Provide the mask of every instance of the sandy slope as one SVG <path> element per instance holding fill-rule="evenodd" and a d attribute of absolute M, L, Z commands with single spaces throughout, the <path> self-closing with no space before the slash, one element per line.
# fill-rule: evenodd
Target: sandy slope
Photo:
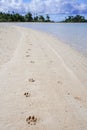
<path fill-rule="evenodd" d="M 7 26 L 6 24 L 4 25 L 5 24 L 0 24 L 0 66 L 5 63 L 11 59 L 14 52 L 17 46 L 20 36 L 20 33 L 17 31 L 18 30 L 13 27 Z"/>
<path fill-rule="evenodd" d="M 1 38 L 3 39 L 0 43 L 0 49 L 2 44 L 8 47 L 12 45 L 10 51 L 8 53 L 10 56 L 9 60 L 5 58 L 7 54 L 6 52 L 5 55 L 1 55 L 3 60 L 2 61 L 2 65 L 0 69 L 0 130 L 86 130 L 87 128 L 87 59 L 66 45 L 57 40 L 57 39 L 40 32 L 34 31 L 29 29 L 25 29 L 20 27 L 7 27 L 6 30 L 11 37 L 7 36 L 6 38 L 5 29 L 0 30 L 0 34 L 3 33 Z M 33 116 L 34 115 L 37 120 L 33 120 L 27 121 L 26 120 L 29 116 Z M 24 95 L 27 91 L 29 94 L 29 98 Z M 4 48 L 2 46 L 2 51 Z M 9 43 L 8 41 L 12 41 Z M 30 124 L 27 123 L 30 122 Z"/>

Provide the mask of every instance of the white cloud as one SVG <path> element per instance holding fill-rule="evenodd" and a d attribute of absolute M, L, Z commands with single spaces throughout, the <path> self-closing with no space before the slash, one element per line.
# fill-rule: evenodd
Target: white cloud
<path fill-rule="evenodd" d="M 20 13 L 24 11 L 24 12 L 28 11 L 26 9 L 25 2 L 24 4 L 22 0 L 17 0 L 19 1 L 15 0 L 17 1 L 13 0 L 0 0 L 0 11 L 6 12 L 11 11 L 13 11 L 20 12 Z"/>
<path fill-rule="evenodd" d="M 27 3 L 25 3 L 21 0 L 0 0 L 0 11 L 4 11 L 5 12 L 9 11 L 13 11 L 21 13 L 22 13 L 26 12 L 25 13 L 29 11 L 36 13 L 41 13 L 39 12 L 46 13 L 52 13 L 50 14 L 63 13 L 67 14 L 70 13 L 68 14 L 72 13 L 70 14 L 77 13 L 87 13 L 87 5 L 83 3 L 79 4 L 81 3 L 76 2 L 76 0 L 71 0 L 73 1 L 69 0 L 31 0 L 31 2 Z"/>
<path fill-rule="evenodd" d="M 87 11 L 87 5 L 83 3 L 81 4 L 79 4 L 75 5 L 75 9 L 79 10 L 79 12 L 82 12 Z"/>
<path fill-rule="evenodd" d="M 78 14 L 78 12 L 83 13 L 83 11 L 87 11 L 87 5 L 83 4 L 85 3 L 78 4 L 80 3 L 76 2 L 76 0 L 71 0 L 73 1 L 67 0 L 42 0 L 44 1 L 40 0 L 32 0 L 29 4 L 29 9 L 33 12 L 38 12 L 51 13 L 55 13 L 53 14 L 60 13 L 73 13 L 77 12 Z"/>

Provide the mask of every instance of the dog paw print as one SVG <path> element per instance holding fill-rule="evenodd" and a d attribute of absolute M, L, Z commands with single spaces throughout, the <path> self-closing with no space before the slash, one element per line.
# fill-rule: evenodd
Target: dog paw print
<path fill-rule="evenodd" d="M 53 63 L 52 59 L 51 61 L 50 59 L 50 63 Z"/>
<path fill-rule="evenodd" d="M 30 63 L 35 63 L 35 61 L 30 61 Z"/>
<path fill-rule="evenodd" d="M 30 117 L 26 118 L 26 122 L 31 125 L 36 125 L 37 121 L 37 118 L 34 116 L 28 116 Z"/>
<path fill-rule="evenodd" d="M 67 94 L 68 95 L 70 95 L 69 91 Z"/>
<path fill-rule="evenodd" d="M 28 53 L 28 51 L 25 52 Z"/>
<path fill-rule="evenodd" d="M 30 57 L 30 55 L 26 55 L 26 57 Z"/>
<path fill-rule="evenodd" d="M 35 82 L 36 81 L 32 78 L 27 81 L 31 82 Z"/>
<path fill-rule="evenodd" d="M 81 101 L 81 98 L 77 96 L 73 98 L 77 99 L 75 100 Z"/>
<path fill-rule="evenodd" d="M 63 84 L 62 81 L 57 81 L 58 84 Z"/>
<path fill-rule="evenodd" d="M 23 94 L 27 97 L 30 97 L 30 93 L 26 92 Z"/>
<path fill-rule="evenodd" d="M 28 49 L 28 51 L 31 51 L 31 49 Z"/>
<path fill-rule="evenodd" d="M 33 44 L 28 44 L 31 45 Z"/>

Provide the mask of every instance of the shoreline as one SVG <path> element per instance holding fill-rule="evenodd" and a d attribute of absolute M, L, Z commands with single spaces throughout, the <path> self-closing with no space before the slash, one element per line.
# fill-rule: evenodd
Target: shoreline
<path fill-rule="evenodd" d="M 69 34 L 67 35 L 65 34 L 67 38 L 63 38 L 65 37 L 63 36 L 64 34 L 62 36 L 61 32 L 61 28 L 60 30 L 59 28 L 60 34 L 56 33 L 52 33 L 52 29 L 50 32 L 49 27 L 49 25 L 47 30 L 46 32 L 46 27 L 44 30 L 43 27 L 38 26 L 38 24 L 42 25 L 43 23 L 29 23 L 30 28 L 38 31 L 38 30 L 42 32 L 47 33 L 55 37 L 59 40 L 61 41 L 59 42 L 65 42 L 63 43 L 67 44 L 73 48 L 77 51 L 81 53 L 83 55 L 87 57 L 87 52 L 86 48 L 87 48 L 84 43 L 86 43 L 86 39 L 85 41 L 79 40 L 78 42 L 78 39 L 74 36 L 72 40 L 72 37 L 73 36 L 69 36 Z M 22 24 L 24 23 L 20 24 L 19 22 L 19 26 L 25 26 L 25 28 L 29 28 L 28 25 L 28 23 L 24 24 L 26 23 Z M 32 27 L 32 24 L 34 24 L 35 27 Z M 71 37 L 71 38 L 69 38 L 68 40 L 68 36 Z M 83 39 L 82 35 L 80 38 Z M 54 32 L 55 32 L 54 28 L 53 31 Z M 73 40 L 75 37 L 75 40 L 74 41 Z M 80 46 L 77 45 L 80 44 Z M 37 24 L 37 28 L 36 26 Z M 73 41 L 73 42 L 70 42 L 72 41 Z M 60 25 L 61 27 L 61 24 Z M 78 31 L 78 28 L 77 29 Z M 85 40 L 85 37 L 84 38 Z"/>
<path fill-rule="evenodd" d="M 14 22 L 8 23 L 10 22 L 6 23 L 8 22 L 4 23 L 3 22 L 1 23 L 0 24 L 0 25 L 4 26 L 8 26 L 6 25 L 11 26 L 16 26 L 28 29 L 35 30 L 39 32 L 41 32 L 51 36 L 52 37 L 56 38 L 59 42 L 66 44 L 71 48 L 82 55 L 87 58 L 87 51 L 82 51 L 85 49 L 80 50 L 82 49 L 76 47 L 72 44 L 69 44 L 69 42 L 65 41 L 57 36 L 57 35 L 52 34 L 52 33 L 41 30 L 30 28 L 26 26 L 17 25 L 20 24 L 25 24 L 25 23 L 29 24 L 30 23 L 28 22 L 23 23 L 25 22 Z M 44 22 L 43 23 L 39 22 L 38 23 L 32 22 L 30 22 L 31 25 L 31 23 L 34 24 L 43 24 Z M 73 23 L 75 24 L 79 24 L 79 23 Z M 45 23 L 48 24 L 50 23 Z M 80 23 L 80 25 L 81 24 L 83 23 Z M 68 22 L 67 24 L 69 24 Z M 55 24 L 55 23 L 54 22 L 54 24 Z M 71 23 L 70 22 L 70 24 L 71 24 Z"/>
<path fill-rule="evenodd" d="M 7 61 L 1 65 L 0 72 L 0 111 L 0 129 L 3 130 L 13 130 L 11 129 L 20 130 L 76 130 L 80 130 L 87 129 L 87 71 L 87 58 L 81 55 L 72 48 L 65 44 L 61 42 L 56 38 L 36 30 L 31 29 L 12 25 L 12 27 L 4 27 L 8 33 L 8 35 L 5 39 L 6 34 L 4 29 L 1 30 L 2 42 L 8 48 L 11 44 L 16 46 L 11 46 L 11 50 L 8 52 L 11 57 L 8 61 L 2 54 L 2 59 Z M 30 116 L 35 119 L 29 120 L 29 119 Z M 3 45 L 2 50 L 3 52 L 4 47 Z M 7 55 L 6 51 L 4 55 Z"/>

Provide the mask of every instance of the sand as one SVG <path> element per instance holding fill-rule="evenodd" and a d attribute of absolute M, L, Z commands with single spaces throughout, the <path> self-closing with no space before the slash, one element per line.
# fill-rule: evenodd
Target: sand
<path fill-rule="evenodd" d="M 30 29 L 26 29 L 21 27 L 11 26 L 0 26 L 0 130 L 87 130 L 87 58 L 83 56 L 67 45 L 61 42 L 56 38 L 44 33 Z"/>

